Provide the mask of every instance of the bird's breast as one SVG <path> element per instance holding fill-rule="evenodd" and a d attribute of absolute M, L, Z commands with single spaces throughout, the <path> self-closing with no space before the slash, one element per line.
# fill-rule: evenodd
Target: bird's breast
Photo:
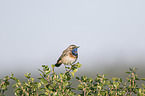
<path fill-rule="evenodd" d="M 78 58 L 70 53 L 63 58 L 63 63 L 67 65 L 73 64 L 76 60 Z"/>

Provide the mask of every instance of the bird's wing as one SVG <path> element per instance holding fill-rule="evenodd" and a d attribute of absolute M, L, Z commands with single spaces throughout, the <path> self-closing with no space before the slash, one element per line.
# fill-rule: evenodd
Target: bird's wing
<path fill-rule="evenodd" d="M 57 61 L 57 63 L 60 63 L 63 57 L 67 55 L 69 51 L 70 50 L 65 49 L 67 50 L 64 50 L 62 54 Z"/>

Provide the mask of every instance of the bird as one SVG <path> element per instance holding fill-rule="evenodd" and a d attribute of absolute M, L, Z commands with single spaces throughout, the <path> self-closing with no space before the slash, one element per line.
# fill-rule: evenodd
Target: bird
<path fill-rule="evenodd" d="M 58 59 L 56 64 L 54 65 L 57 67 L 58 67 L 62 64 L 67 65 L 71 65 L 76 62 L 77 58 L 78 58 L 78 54 L 77 49 L 80 47 L 75 45 L 70 45 L 67 49 L 66 48 Z"/>

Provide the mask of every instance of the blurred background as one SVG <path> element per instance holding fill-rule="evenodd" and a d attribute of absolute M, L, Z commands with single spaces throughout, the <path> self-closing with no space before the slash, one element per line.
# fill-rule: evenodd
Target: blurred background
<path fill-rule="evenodd" d="M 89 77 L 94 77 L 95 79 L 96 74 L 108 74 L 107 78 L 116 77 L 123 77 L 128 75 L 123 72 L 128 71 L 129 67 L 134 67 L 138 68 L 138 73 L 139 77 L 144 77 L 145 70 L 145 5 L 144 7 L 145 1 L 143 0 L 127 0 L 129 1 L 123 0 L 119 1 L 113 0 L 90 0 L 92 1 L 84 0 L 42 0 L 44 1 L 32 0 L 27 1 L 25 0 L 1 0 L 0 3 L 0 79 L 7 75 L 10 75 L 12 71 L 16 77 L 24 81 L 24 74 L 28 72 L 32 74 L 32 76 L 36 78 L 39 77 L 39 73 L 38 68 L 40 69 L 43 64 L 50 66 L 55 63 L 61 54 L 69 45 L 74 44 L 80 46 L 79 51 L 79 57 L 77 61 L 83 65 L 76 74 L 76 76 L 81 76 L 85 75 Z M 59 73 L 64 71 L 64 66 L 62 65 L 61 67 L 56 69 Z M 11 92 L 14 90 L 8 90 Z"/>

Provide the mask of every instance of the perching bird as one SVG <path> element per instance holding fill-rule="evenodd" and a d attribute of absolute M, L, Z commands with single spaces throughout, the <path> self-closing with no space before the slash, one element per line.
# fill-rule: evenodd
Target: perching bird
<path fill-rule="evenodd" d="M 64 50 L 62 54 L 57 61 L 58 62 L 54 65 L 57 67 L 59 67 L 62 63 L 66 65 L 70 65 L 74 63 L 77 59 L 78 58 L 78 54 L 77 49 L 80 47 L 75 45 L 71 45 L 65 50 Z"/>

